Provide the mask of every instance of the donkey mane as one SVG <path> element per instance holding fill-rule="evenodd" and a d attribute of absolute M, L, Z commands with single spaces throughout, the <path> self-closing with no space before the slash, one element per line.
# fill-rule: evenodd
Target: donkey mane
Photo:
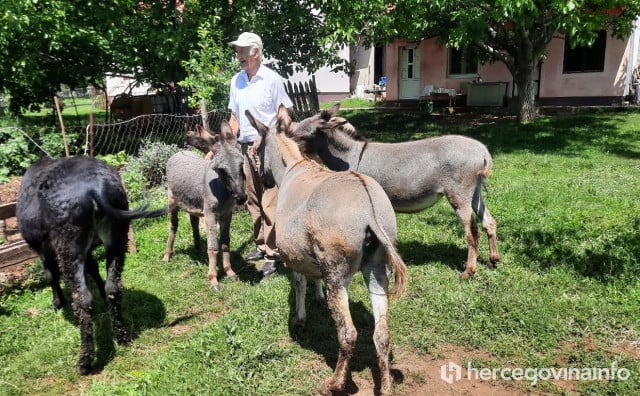
<path fill-rule="evenodd" d="M 333 130 L 344 134 L 350 137 L 355 140 L 360 141 L 368 141 L 365 137 L 358 133 L 355 127 L 343 117 L 332 117 L 330 120 L 330 124 L 338 126 L 332 128 Z"/>
<path fill-rule="evenodd" d="M 305 158 L 298 147 L 298 146 L 293 140 L 289 138 L 283 133 L 277 133 L 276 138 L 280 147 L 282 151 L 282 157 L 284 162 L 287 167 L 292 167 L 297 163 L 306 159 Z"/>

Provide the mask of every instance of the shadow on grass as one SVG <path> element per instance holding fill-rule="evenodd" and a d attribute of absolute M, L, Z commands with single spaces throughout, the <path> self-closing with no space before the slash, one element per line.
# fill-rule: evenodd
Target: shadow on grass
<path fill-rule="evenodd" d="M 440 262 L 452 269 L 458 271 L 463 271 L 465 268 L 468 249 L 449 243 L 430 243 L 427 241 L 423 242 L 415 240 L 398 242 L 398 249 L 402 258 L 408 266 L 413 265 L 428 265 L 434 262 Z M 482 257 L 478 257 L 478 263 L 482 262 Z"/>
<path fill-rule="evenodd" d="M 557 153 L 580 156 L 585 150 L 596 148 L 625 158 L 640 159 L 640 151 L 634 150 L 632 145 L 637 139 L 637 132 L 621 133 L 618 127 L 619 117 L 639 113 L 635 110 L 603 110 L 586 113 L 548 117 L 540 117 L 537 121 L 527 124 L 520 124 L 512 117 L 503 117 L 486 114 L 460 114 L 444 117 L 433 117 L 423 112 L 399 111 L 362 110 L 354 111 L 344 110 L 339 113 L 349 120 L 363 136 L 373 141 L 388 142 L 398 142 L 448 134 L 460 134 L 472 137 L 484 143 L 493 154 L 526 150 L 536 153 Z"/>
<path fill-rule="evenodd" d="M 246 249 L 248 245 L 252 243 L 251 239 L 247 239 L 236 249 L 230 251 L 231 266 L 238 276 L 239 280 L 253 284 L 259 283 L 262 277 L 262 273 L 257 268 L 255 263 L 245 261 L 241 253 Z M 208 255 L 206 251 L 206 240 L 203 235 L 199 250 L 191 244 L 187 247 L 174 249 L 172 255 L 172 259 L 177 255 L 187 255 L 191 261 L 202 265 L 208 268 Z M 224 280 L 226 275 L 222 267 L 222 256 L 220 252 L 217 259 L 218 281 Z"/>
<path fill-rule="evenodd" d="M 122 307 L 124 322 L 128 327 L 131 334 L 131 343 L 144 331 L 148 329 L 163 327 L 166 316 L 166 310 L 162 301 L 157 297 L 142 290 L 130 289 L 125 289 L 123 298 Z M 94 363 L 94 372 L 99 373 L 115 356 L 115 347 L 111 325 L 110 316 L 103 301 L 92 283 L 90 287 L 93 295 L 92 314 L 94 326 L 94 339 L 96 350 L 96 359 Z M 72 310 L 70 297 L 67 290 L 63 290 L 68 302 L 63 309 L 63 313 L 66 320 L 78 327 L 78 321 Z"/>
<path fill-rule="evenodd" d="M 511 254 L 524 258 L 522 265 L 526 267 L 535 265 L 544 270 L 559 266 L 567 268 L 584 277 L 592 278 L 601 282 L 606 283 L 621 279 L 630 280 L 639 278 L 635 262 L 632 258 L 640 257 L 640 234 L 633 230 L 640 230 L 640 218 L 636 218 L 626 232 L 622 232 L 616 236 L 606 240 L 603 246 L 598 247 L 580 248 L 578 243 L 566 243 L 575 239 L 575 235 L 572 230 L 560 231 L 548 231 L 536 230 L 524 232 L 514 236 L 518 241 L 517 245 L 511 246 Z"/>
<path fill-rule="evenodd" d="M 323 356 L 326 364 L 334 372 L 338 359 L 339 345 L 337 337 L 337 329 L 328 307 L 326 301 L 315 301 L 313 281 L 309 279 L 306 296 L 307 320 L 305 326 L 296 326 L 291 324 L 291 319 L 295 318 L 296 313 L 295 302 L 295 292 L 292 286 L 290 290 L 289 299 L 290 312 L 289 317 L 289 333 L 291 338 L 301 346 Z M 372 312 L 361 302 L 350 301 L 349 307 L 353 322 L 357 332 L 356 344 L 350 364 L 350 372 L 361 372 L 368 368 L 372 373 L 376 394 L 379 394 L 380 386 L 380 375 L 375 345 L 373 339 L 375 324 Z M 405 380 L 403 373 L 396 369 L 391 369 L 391 374 L 395 383 L 401 383 Z M 350 377 L 344 394 L 354 394 L 358 392 L 358 388 Z M 292 285 L 293 276 L 291 271 L 287 271 L 287 275 Z M 389 357 L 391 364 L 393 360 L 392 352 Z M 390 337 L 393 341 L 393 333 Z"/>

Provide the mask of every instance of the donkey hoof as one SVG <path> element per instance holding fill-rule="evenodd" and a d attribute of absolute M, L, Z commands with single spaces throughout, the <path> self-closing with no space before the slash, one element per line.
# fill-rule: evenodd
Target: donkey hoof
<path fill-rule="evenodd" d="M 227 278 L 228 280 L 234 282 L 232 281 L 236 281 L 238 280 L 238 276 L 236 275 L 231 275 L 233 276 L 228 276 Z"/>
<path fill-rule="evenodd" d="M 211 291 L 218 292 L 220 291 L 220 289 L 219 285 L 211 285 L 210 288 Z"/>
<path fill-rule="evenodd" d="M 92 363 L 84 361 L 79 361 L 77 364 L 77 369 L 79 374 L 84 376 L 87 375 L 91 374 L 93 371 Z"/>
<path fill-rule="evenodd" d="M 463 280 L 470 279 L 473 275 L 466 271 L 462 271 L 459 276 L 461 280 Z"/>
<path fill-rule="evenodd" d="M 488 268 L 493 269 L 495 269 L 499 260 L 497 260 L 490 259 L 485 262 L 485 266 Z"/>

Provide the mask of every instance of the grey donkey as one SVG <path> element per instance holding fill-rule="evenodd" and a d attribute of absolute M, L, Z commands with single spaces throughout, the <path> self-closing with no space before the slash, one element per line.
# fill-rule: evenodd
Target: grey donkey
<path fill-rule="evenodd" d="M 173 249 L 176 232 L 178 228 L 178 213 L 181 208 L 189 213 L 195 248 L 200 250 L 199 218 L 204 216 L 207 236 L 207 249 L 209 264 L 208 276 L 212 290 L 219 291 L 219 283 L 217 277 L 217 256 L 221 249 L 223 268 L 228 279 L 235 280 L 237 277 L 231 266 L 230 249 L 230 227 L 234 206 L 244 204 L 247 198 L 245 190 L 245 177 L 243 171 L 243 155 L 235 136 L 227 121 L 222 121 L 220 134 L 213 134 L 201 126 L 197 126 L 197 132 L 188 133 L 188 142 L 195 147 L 211 152 L 210 159 L 206 159 L 191 151 L 181 151 L 173 155 L 167 162 L 166 169 L 168 188 L 168 201 L 170 216 L 169 233 L 163 261 L 169 262 Z M 220 230 L 220 241 L 218 241 L 218 223 Z"/>
<path fill-rule="evenodd" d="M 329 395 L 334 391 L 343 391 L 350 372 L 350 361 L 354 353 L 357 334 L 349 309 L 348 286 L 356 272 L 361 272 L 369 291 L 375 323 L 373 338 L 378 358 L 381 394 L 388 395 L 392 392 L 389 357 L 391 345 L 388 323 L 388 295 L 399 296 L 404 292 L 407 280 L 407 269 L 395 246 L 397 232 L 395 214 L 388 198 L 377 182 L 368 176 L 352 172 L 333 172 L 303 156 L 296 143 L 284 134 L 290 131 L 291 119 L 286 108 L 280 105 L 275 126 L 269 129 L 247 112 L 250 121 L 262 136 L 258 152 L 261 160 L 259 171 L 266 187 L 278 185 L 279 191 L 276 213 L 276 242 L 285 265 L 294 271 L 294 286 L 296 298 L 296 316 L 294 324 L 302 324 L 306 319 L 305 301 L 306 277 L 325 280 L 327 292 L 327 302 L 337 329 L 339 348 L 338 360 L 333 376 L 320 384 L 318 390 L 321 395 Z M 393 290 L 389 291 L 389 276 L 392 269 L 396 273 Z"/>
<path fill-rule="evenodd" d="M 412 213 L 431 207 L 444 195 L 455 211 L 464 228 L 468 244 L 468 255 L 465 269 L 460 275 L 463 279 L 471 277 L 476 271 L 479 235 L 474 213 L 481 222 L 489 240 L 490 256 L 486 266 L 494 267 L 500 259 L 497 244 L 496 222 L 485 203 L 482 194 L 483 184 L 490 174 L 493 162 L 490 154 L 485 145 L 475 139 L 458 135 L 449 135 L 397 143 L 368 142 L 357 134 L 354 127 L 345 119 L 335 116 L 339 108 L 339 103 L 332 107 L 302 121 L 295 128 L 294 135 L 304 153 L 318 158 L 331 169 L 340 171 L 353 170 L 370 176 L 378 181 L 389 197 L 396 212 Z"/>

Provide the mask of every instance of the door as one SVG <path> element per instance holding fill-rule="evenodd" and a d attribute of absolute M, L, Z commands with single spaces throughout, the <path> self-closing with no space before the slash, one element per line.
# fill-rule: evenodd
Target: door
<path fill-rule="evenodd" d="M 399 68 L 400 72 L 399 79 L 399 99 L 418 99 L 420 95 L 420 57 L 418 48 L 405 47 L 401 47 L 399 57 L 400 61 Z"/>

